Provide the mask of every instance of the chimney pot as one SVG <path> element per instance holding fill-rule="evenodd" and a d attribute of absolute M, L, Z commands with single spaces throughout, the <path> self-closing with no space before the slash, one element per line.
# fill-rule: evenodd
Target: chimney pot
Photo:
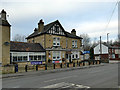
<path fill-rule="evenodd" d="M 44 23 L 42 19 L 41 19 L 38 24 L 38 31 L 41 32 L 44 30 Z"/>
<path fill-rule="evenodd" d="M 76 30 L 74 29 L 72 29 L 71 34 L 76 35 Z"/>

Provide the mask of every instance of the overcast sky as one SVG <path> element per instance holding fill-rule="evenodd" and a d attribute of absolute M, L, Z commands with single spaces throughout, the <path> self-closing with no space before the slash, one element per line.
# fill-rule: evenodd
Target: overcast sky
<path fill-rule="evenodd" d="M 35 28 L 39 27 L 37 26 L 40 19 L 43 19 L 45 24 L 47 24 L 56 20 L 59 20 L 60 22 L 63 26 L 66 31 L 71 32 L 72 28 L 76 29 L 77 33 L 77 35 L 84 34 L 82 33 L 88 34 L 91 38 L 93 41 L 95 37 L 98 41 L 101 34 L 102 38 L 103 39 L 101 40 L 106 41 L 107 33 L 111 33 L 109 35 L 109 39 L 113 39 L 114 41 L 117 37 L 118 31 L 118 8 L 116 7 L 115 11 L 112 17 L 107 29 L 106 28 L 108 21 L 109 21 L 117 0 L 1 0 L 0 3 L 0 10 L 5 9 L 5 10 L 9 16 L 8 19 L 9 23 L 13 26 L 11 28 L 12 32 L 11 33 L 12 37 L 11 39 L 17 34 L 25 35 L 27 36 L 33 32 L 34 28 Z"/>

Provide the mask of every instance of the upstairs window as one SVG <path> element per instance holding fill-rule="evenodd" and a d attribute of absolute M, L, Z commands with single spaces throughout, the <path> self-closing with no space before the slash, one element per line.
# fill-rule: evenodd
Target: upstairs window
<path fill-rule="evenodd" d="M 66 49 L 68 46 L 68 40 L 66 40 Z"/>
<path fill-rule="evenodd" d="M 60 46 L 60 38 L 56 37 L 58 38 L 53 38 L 53 46 Z"/>
<path fill-rule="evenodd" d="M 77 41 L 75 40 L 72 41 L 72 46 L 73 48 L 77 47 Z"/>

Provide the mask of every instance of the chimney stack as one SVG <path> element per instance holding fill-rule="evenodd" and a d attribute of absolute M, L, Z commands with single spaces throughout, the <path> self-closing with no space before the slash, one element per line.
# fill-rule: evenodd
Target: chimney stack
<path fill-rule="evenodd" d="M 74 29 L 72 29 L 71 34 L 76 35 L 76 30 Z"/>
<path fill-rule="evenodd" d="M 38 31 L 41 32 L 43 31 L 44 27 L 44 23 L 42 19 L 41 19 L 38 24 Z"/>
<path fill-rule="evenodd" d="M 2 20 L 6 20 L 6 11 L 5 13 L 4 8 L 1 12 L 1 18 Z"/>

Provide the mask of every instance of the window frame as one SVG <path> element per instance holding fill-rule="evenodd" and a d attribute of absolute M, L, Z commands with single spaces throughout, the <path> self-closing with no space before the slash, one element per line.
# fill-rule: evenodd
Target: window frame
<path fill-rule="evenodd" d="M 53 51 L 52 53 L 52 57 L 53 61 L 60 60 L 61 58 L 61 51 Z M 59 57 L 59 58 L 58 59 L 58 57 Z"/>
<path fill-rule="evenodd" d="M 54 37 L 53 40 L 53 46 L 60 46 L 60 38 L 58 37 Z"/>

